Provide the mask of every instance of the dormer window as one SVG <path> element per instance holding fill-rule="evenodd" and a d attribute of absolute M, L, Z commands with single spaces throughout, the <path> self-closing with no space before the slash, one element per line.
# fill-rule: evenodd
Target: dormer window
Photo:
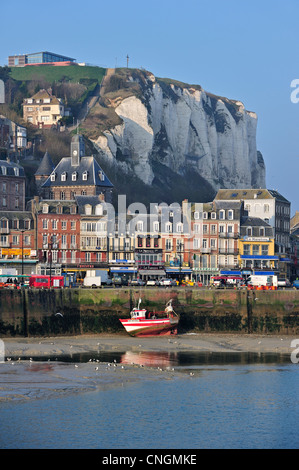
<path fill-rule="evenodd" d="M 199 212 L 197 211 L 195 212 L 194 213 L 194 219 L 198 220 L 199 218 Z"/>
<path fill-rule="evenodd" d="M 177 227 L 177 232 L 183 232 L 183 224 L 182 223 L 178 223 L 176 229 Z"/>
<path fill-rule="evenodd" d="M 48 213 L 49 207 L 47 204 L 43 204 L 42 208 L 42 212 L 44 213 Z"/>
<path fill-rule="evenodd" d="M 61 175 L 61 181 L 66 181 L 67 175 L 66 171 L 65 173 L 64 171 Z"/>
<path fill-rule="evenodd" d="M 234 216 L 234 211 L 233 210 L 229 210 L 228 213 L 228 220 L 233 220 Z"/>
<path fill-rule="evenodd" d="M 216 214 L 217 213 L 213 212 L 211 214 L 211 219 L 216 219 Z"/>
<path fill-rule="evenodd" d="M 76 181 L 78 176 L 78 174 L 76 171 L 72 173 L 72 181 Z"/>
<path fill-rule="evenodd" d="M 85 205 L 85 214 L 87 215 L 91 215 L 92 209 L 91 205 Z"/>
<path fill-rule="evenodd" d="M 82 177 L 83 181 L 87 181 L 88 176 L 88 172 L 86 171 L 84 171 L 82 175 Z"/>
<path fill-rule="evenodd" d="M 219 213 L 219 218 L 220 220 L 224 220 L 225 218 L 225 211 L 224 210 L 220 210 Z"/>
<path fill-rule="evenodd" d="M 55 172 L 50 175 L 50 179 L 51 181 L 55 181 L 56 177 L 56 173 Z"/>
<path fill-rule="evenodd" d="M 6 166 L 1 166 L 2 174 L 2 175 L 6 175 L 7 174 L 7 170 Z"/>
<path fill-rule="evenodd" d="M 208 213 L 207 212 L 203 212 L 203 219 L 208 219 Z"/>
<path fill-rule="evenodd" d="M 102 181 L 104 181 L 104 174 L 102 170 L 100 170 L 99 173 L 99 179 Z"/>
<path fill-rule="evenodd" d="M 15 176 L 19 176 L 19 168 L 15 167 L 14 168 L 14 172 Z"/>

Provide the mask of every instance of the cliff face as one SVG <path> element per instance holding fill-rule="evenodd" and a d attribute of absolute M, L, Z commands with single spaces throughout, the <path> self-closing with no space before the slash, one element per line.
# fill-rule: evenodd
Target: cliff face
<path fill-rule="evenodd" d="M 101 110 L 112 108 L 117 118 L 114 125 L 111 119 L 106 127 L 102 128 L 101 135 L 93 137 L 94 145 L 104 158 L 123 172 L 134 174 L 147 185 L 172 186 L 168 176 L 173 175 L 190 191 L 190 184 L 198 194 L 198 201 L 201 196 L 201 189 L 205 188 L 207 200 L 218 188 L 236 188 L 265 187 L 265 167 L 263 159 L 256 147 L 256 137 L 257 117 L 255 113 L 246 111 L 242 103 L 215 96 L 206 92 L 199 86 L 192 86 L 169 80 L 158 79 L 148 72 L 127 70 L 121 80 L 123 88 L 115 85 L 118 83 L 114 75 L 114 89 L 108 84 L 107 93 L 102 93 Z"/>

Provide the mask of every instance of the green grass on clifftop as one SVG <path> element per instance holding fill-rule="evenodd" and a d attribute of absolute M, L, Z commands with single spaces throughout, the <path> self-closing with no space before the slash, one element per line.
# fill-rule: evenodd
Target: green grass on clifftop
<path fill-rule="evenodd" d="M 60 66 L 40 65 L 42 66 L 37 66 L 15 67 L 11 68 L 10 76 L 14 79 L 20 81 L 43 80 L 50 82 L 63 81 L 79 82 L 83 79 L 97 79 L 100 84 L 104 75 L 105 75 L 106 69 L 101 67 L 91 66 L 80 66 L 76 65 L 70 66 Z"/>

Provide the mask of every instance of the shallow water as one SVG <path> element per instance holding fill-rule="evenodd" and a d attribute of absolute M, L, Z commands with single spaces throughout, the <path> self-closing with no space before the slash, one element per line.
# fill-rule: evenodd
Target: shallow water
<path fill-rule="evenodd" d="M 118 380 L 118 385 L 104 389 L 93 388 L 78 393 L 50 395 L 39 399 L 0 403 L 1 428 L 0 448 L 53 448 L 146 449 L 254 448 L 297 448 L 299 443 L 298 432 L 299 404 L 298 391 L 299 385 L 298 364 L 293 364 L 287 356 L 263 354 L 175 353 L 128 353 L 106 353 L 100 357 L 104 361 L 115 361 L 119 363 L 144 365 L 150 371 L 158 367 L 169 370 L 175 368 L 175 374 L 164 375 L 159 379 L 149 373 L 136 381 Z M 63 365 L 67 373 L 73 373 L 74 363 L 69 362 Z M 66 359 L 69 361 L 87 361 L 87 355 Z"/>

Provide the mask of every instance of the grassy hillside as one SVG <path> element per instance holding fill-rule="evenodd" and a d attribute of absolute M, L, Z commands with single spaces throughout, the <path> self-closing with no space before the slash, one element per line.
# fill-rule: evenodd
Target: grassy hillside
<path fill-rule="evenodd" d="M 56 82 L 67 81 L 78 83 L 84 82 L 84 79 L 95 80 L 100 84 L 105 73 L 106 69 L 100 67 L 86 66 L 80 66 L 76 65 L 70 66 L 54 66 L 44 65 L 42 66 L 14 67 L 10 69 L 10 77 L 15 80 L 20 81 L 29 81 L 44 80 L 50 83 Z"/>

